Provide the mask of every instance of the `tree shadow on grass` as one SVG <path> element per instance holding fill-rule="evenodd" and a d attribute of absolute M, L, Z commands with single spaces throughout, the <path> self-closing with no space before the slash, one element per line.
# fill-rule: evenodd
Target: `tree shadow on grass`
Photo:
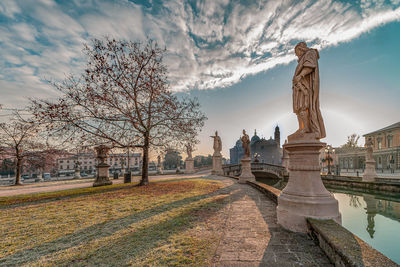
<path fill-rule="evenodd" d="M 32 195 L 32 198 L 38 197 L 37 199 L 33 199 L 27 197 L 27 195 L 22 195 L 10 196 L 3 197 L 4 199 L 16 197 L 16 203 L 7 204 L 0 202 L 0 210 L 5 209 L 10 209 L 23 206 L 28 206 L 35 205 L 43 203 L 49 203 L 61 200 L 72 199 L 79 197 L 87 196 L 105 193 L 122 190 L 125 190 L 136 187 L 139 185 L 136 183 L 126 185 L 122 185 L 115 187 L 110 187 L 112 188 L 106 186 L 102 188 L 95 188 L 98 190 L 90 191 L 91 187 L 79 188 L 71 189 L 59 190 L 61 191 L 48 192 L 49 196 L 41 198 L 40 195 L 47 193 L 45 192 L 33 193 L 28 195 Z M 151 182 L 151 184 L 158 183 L 162 183 L 182 181 L 199 179 L 206 180 L 213 180 L 213 178 L 207 177 L 191 177 L 187 178 L 180 178 L 167 180 L 163 180 Z M 90 190 L 85 192 L 75 192 L 80 190 Z M 58 192 L 61 195 L 57 195 Z"/>
<path fill-rule="evenodd" d="M 108 243 L 94 251 L 90 251 L 85 255 L 78 255 L 68 260 L 68 262 L 56 263 L 56 265 L 63 265 L 68 266 L 72 265 L 89 266 L 125 266 L 135 262 L 139 258 L 144 256 L 152 249 L 160 246 L 163 241 L 167 241 L 172 235 L 182 232 L 193 227 L 196 222 L 205 220 L 210 217 L 223 207 L 223 203 L 221 201 L 220 205 L 215 205 L 215 201 L 192 209 L 177 216 L 171 217 L 169 219 L 156 224 L 141 228 L 136 231 L 123 236 L 113 242 Z M 200 211 L 212 207 L 207 213 L 202 213 L 203 217 L 196 216 L 196 211 Z M 166 261 L 164 264 L 169 265 Z"/>
<path fill-rule="evenodd" d="M 0 266 L 12 266 L 24 264 L 37 260 L 42 257 L 89 242 L 94 240 L 112 235 L 118 231 L 128 227 L 130 225 L 165 212 L 178 208 L 203 199 L 219 195 L 229 194 L 231 190 L 231 186 L 228 186 L 211 193 L 187 198 L 162 205 L 143 211 L 135 213 L 125 217 L 112 220 L 97 224 L 67 235 L 53 241 L 42 244 L 32 248 L 22 250 L 1 259 L 0 260 Z M 173 224 L 178 223 L 179 226 L 185 220 L 182 218 L 178 218 L 161 223 L 158 227 L 163 227 L 166 229 Z M 151 231 L 144 229 L 140 230 L 141 234 L 138 236 L 133 233 L 133 239 L 138 238 L 142 236 L 143 240 L 147 240 L 146 234 L 153 236 L 152 232 L 155 226 L 150 226 Z M 126 248 L 134 249 L 134 245 L 132 244 Z M 168 236 L 172 234 L 169 232 Z"/>

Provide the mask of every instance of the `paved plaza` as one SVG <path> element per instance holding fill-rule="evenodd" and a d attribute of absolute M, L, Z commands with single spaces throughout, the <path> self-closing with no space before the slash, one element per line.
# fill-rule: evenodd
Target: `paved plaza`
<path fill-rule="evenodd" d="M 229 211 L 225 223 L 223 236 L 217 249 L 216 254 L 213 260 L 213 266 L 333 266 L 322 250 L 305 234 L 293 233 L 285 230 L 277 224 L 276 209 L 276 204 L 269 199 L 261 192 L 246 184 L 239 184 L 236 180 L 219 177 L 214 178 L 222 181 L 228 185 L 222 190 L 220 190 L 220 194 L 229 194 Z"/>

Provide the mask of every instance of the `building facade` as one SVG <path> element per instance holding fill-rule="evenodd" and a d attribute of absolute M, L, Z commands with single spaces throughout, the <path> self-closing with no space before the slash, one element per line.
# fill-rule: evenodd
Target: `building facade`
<path fill-rule="evenodd" d="M 364 135 L 365 139 L 372 138 L 373 142 L 374 142 L 373 153 L 374 160 L 376 161 L 376 169 L 383 169 L 400 170 L 400 122 L 396 123 L 388 126 L 373 132 Z"/>
<path fill-rule="evenodd" d="M 389 170 L 393 172 L 397 172 L 400 171 L 400 122 L 399 122 L 364 135 L 366 142 L 368 138 L 372 138 L 374 144 L 373 149 L 373 157 L 376 163 L 376 169 L 383 172 Z M 364 147 L 353 147 L 351 148 L 336 148 L 336 158 L 337 166 L 341 169 L 365 169 L 365 154 L 366 152 Z"/>
<path fill-rule="evenodd" d="M 70 173 L 74 172 L 77 167 L 81 172 L 89 174 L 93 173 L 96 169 L 97 162 L 96 155 L 92 150 L 88 152 L 81 153 L 75 154 L 71 154 L 65 157 L 61 158 L 57 160 L 58 172 L 59 174 L 66 173 Z M 128 157 L 127 153 L 113 153 L 108 155 L 106 162 L 110 167 L 110 172 L 121 172 L 128 168 Z M 132 170 L 138 170 L 141 165 L 141 153 L 129 153 L 129 168 Z"/>
<path fill-rule="evenodd" d="M 255 131 L 254 135 L 251 139 L 250 150 L 252 161 L 259 161 L 257 162 L 279 165 L 282 163 L 282 149 L 280 146 L 280 134 L 279 127 L 277 126 L 274 133 L 274 139 L 270 138 L 271 139 L 260 138 Z M 236 142 L 235 146 L 230 149 L 230 164 L 239 164 L 244 152 L 240 138 Z"/>

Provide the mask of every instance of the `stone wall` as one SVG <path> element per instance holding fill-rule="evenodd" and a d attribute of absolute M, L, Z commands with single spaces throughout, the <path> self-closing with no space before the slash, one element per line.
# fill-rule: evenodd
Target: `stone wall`
<path fill-rule="evenodd" d="M 332 220 L 325 220 L 307 219 L 308 226 L 310 231 L 309 235 L 315 240 L 333 263 L 337 266 L 363 266 L 367 267 L 384 266 L 398 266 L 398 265 L 378 251 L 374 249 L 366 243 L 343 227 Z"/>
<path fill-rule="evenodd" d="M 325 220 L 307 219 L 309 234 L 325 253 L 334 264 L 336 266 L 369 267 L 384 266 L 399 266 L 381 253 L 370 246 L 359 238 L 337 223 L 332 220 Z M 273 187 L 257 182 L 246 182 L 250 185 L 266 194 L 266 196 L 276 203 L 281 191 Z M 236 177 L 230 177 L 236 179 Z"/>

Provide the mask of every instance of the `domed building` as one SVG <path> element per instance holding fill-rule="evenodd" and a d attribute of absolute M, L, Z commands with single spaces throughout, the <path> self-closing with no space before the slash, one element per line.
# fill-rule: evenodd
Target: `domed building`
<path fill-rule="evenodd" d="M 258 162 L 279 165 L 281 165 L 282 153 L 282 149 L 280 146 L 280 133 L 278 125 L 275 129 L 274 138 L 270 137 L 270 139 L 260 138 L 255 130 L 254 136 L 251 138 L 250 149 L 251 156 L 253 161 L 257 160 Z M 234 147 L 230 149 L 230 164 L 239 164 L 244 152 L 240 138 L 238 139 Z"/>
<path fill-rule="evenodd" d="M 241 158 L 242 158 L 244 154 L 244 150 L 242 146 L 242 142 L 240 138 L 236 141 L 236 143 L 234 147 L 230 149 L 230 164 L 237 164 L 239 163 Z"/>

